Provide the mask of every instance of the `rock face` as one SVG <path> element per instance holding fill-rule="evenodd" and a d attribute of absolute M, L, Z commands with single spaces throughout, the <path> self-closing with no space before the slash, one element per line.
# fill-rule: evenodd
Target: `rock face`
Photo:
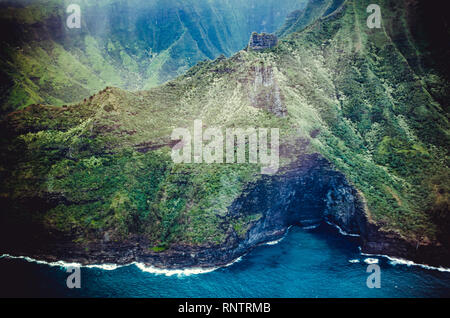
<path fill-rule="evenodd" d="M 278 117 L 286 117 L 287 111 L 284 101 L 284 98 L 279 85 L 274 75 L 274 70 L 271 66 L 257 65 L 250 70 L 249 78 L 251 79 L 248 83 L 249 98 L 253 107 L 264 109 L 272 113 Z"/>
<path fill-rule="evenodd" d="M 249 48 L 258 51 L 275 47 L 278 45 L 278 39 L 276 35 L 272 34 L 268 34 L 264 33 L 260 34 L 253 32 L 251 36 L 249 44 Z"/>

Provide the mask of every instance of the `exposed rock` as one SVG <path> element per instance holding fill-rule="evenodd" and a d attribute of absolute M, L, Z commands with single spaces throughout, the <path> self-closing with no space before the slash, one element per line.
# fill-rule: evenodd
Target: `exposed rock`
<path fill-rule="evenodd" d="M 251 36 L 249 44 L 249 48 L 257 51 L 272 48 L 277 46 L 278 44 L 278 39 L 276 35 L 272 34 L 268 34 L 264 33 L 260 34 L 253 32 Z"/>
<path fill-rule="evenodd" d="M 274 75 L 274 71 L 271 66 L 259 65 L 252 68 L 250 71 L 248 86 L 249 95 L 250 101 L 253 107 L 264 109 L 274 114 L 279 117 L 283 117 L 288 113 L 284 101 L 284 97 Z"/>

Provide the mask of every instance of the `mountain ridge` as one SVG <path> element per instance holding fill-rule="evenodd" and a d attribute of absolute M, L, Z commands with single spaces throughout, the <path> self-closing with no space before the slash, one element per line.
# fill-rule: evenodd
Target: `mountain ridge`
<path fill-rule="evenodd" d="M 246 45 L 252 31 L 274 31 L 282 22 L 287 12 L 302 6 L 304 0 L 288 0 L 279 5 L 274 5 L 275 1 L 248 1 L 214 2 L 203 0 L 192 3 L 178 0 L 163 1 L 157 0 L 146 2 L 135 0 L 108 0 L 92 2 L 81 1 L 81 29 L 67 29 L 66 24 L 66 2 L 47 0 L 34 0 L 16 3 L 0 2 L 0 22 L 3 28 L 11 31 L 3 33 L 0 39 L 2 44 L 1 57 L 2 109 L 3 114 L 34 103 L 62 105 L 79 101 L 109 86 L 114 86 L 134 90 L 153 87 L 184 73 L 188 68 L 205 59 L 213 59 L 223 54 L 229 56 Z"/>

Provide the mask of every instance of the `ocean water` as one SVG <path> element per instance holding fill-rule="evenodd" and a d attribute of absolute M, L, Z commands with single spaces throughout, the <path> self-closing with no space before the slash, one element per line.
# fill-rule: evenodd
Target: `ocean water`
<path fill-rule="evenodd" d="M 13 259 L 6 257 L 0 258 L 0 297 L 18 296 L 23 297 L 171 297 L 179 298 L 190 297 L 262 297 L 267 298 L 278 297 L 289 298 L 306 297 L 310 298 L 335 297 L 450 297 L 450 272 L 402 264 L 384 257 L 362 255 L 359 250 L 357 238 L 342 236 L 336 228 L 324 224 L 315 229 L 304 229 L 293 227 L 283 239 L 275 244 L 261 245 L 229 266 L 201 273 L 194 271 L 183 271 L 175 272 L 159 271 L 136 264 L 120 267 L 111 266 L 107 270 L 95 267 L 81 269 L 81 289 L 69 289 L 66 285 L 66 278 L 70 275 L 63 266 L 31 262 L 24 259 Z M 369 263 L 377 263 L 381 270 L 381 289 L 368 289 L 366 282 L 370 274 L 366 272 Z"/>

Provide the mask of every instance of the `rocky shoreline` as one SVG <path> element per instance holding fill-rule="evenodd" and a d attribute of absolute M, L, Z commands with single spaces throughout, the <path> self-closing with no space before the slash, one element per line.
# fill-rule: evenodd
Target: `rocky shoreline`
<path fill-rule="evenodd" d="M 123 242 L 101 241 L 85 245 L 74 243 L 72 237 L 60 233 L 36 232 L 33 237 L 10 246 L 3 246 L 0 254 L 8 254 L 16 256 L 25 256 L 49 262 L 63 261 L 91 265 L 111 264 L 124 265 L 136 262 L 163 269 L 210 268 L 225 266 L 247 253 L 258 245 L 282 238 L 290 227 L 295 225 L 310 226 L 326 221 L 336 225 L 348 234 L 360 235 L 362 253 L 381 255 L 410 260 L 416 263 L 439 267 L 450 267 L 450 251 L 442 245 L 423 245 L 404 239 L 395 233 L 383 231 L 368 218 L 364 201 L 359 193 L 349 184 L 344 175 L 338 172 L 320 155 L 314 154 L 302 161 L 302 165 L 288 168 L 275 176 L 266 176 L 248 187 L 241 196 L 229 208 L 229 215 L 236 217 L 243 217 L 242 211 L 261 211 L 263 217 L 254 223 L 243 239 L 235 233 L 231 233 L 223 244 L 219 245 L 192 246 L 188 245 L 172 245 L 167 251 L 155 252 L 147 247 L 152 245 L 144 237 L 134 236 Z"/>

